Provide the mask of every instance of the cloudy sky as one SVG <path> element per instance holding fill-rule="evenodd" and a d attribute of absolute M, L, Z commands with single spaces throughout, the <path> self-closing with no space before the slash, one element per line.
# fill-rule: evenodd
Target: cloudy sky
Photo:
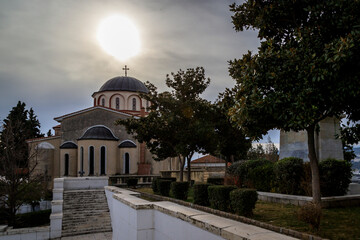
<path fill-rule="evenodd" d="M 92 106 L 91 94 L 96 91 L 110 78 L 124 74 L 122 68 L 126 63 L 130 69 L 128 75 L 143 81 L 149 81 L 155 84 L 161 91 L 166 90 L 165 81 L 166 74 L 182 69 L 203 66 L 212 83 L 202 97 L 212 101 L 227 87 L 232 87 L 235 83 L 228 75 L 228 61 L 240 57 L 249 50 L 255 52 L 260 44 L 255 31 L 235 32 L 233 28 L 229 6 L 235 0 L 184 0 L 180 1 L 170 0 L 66 0 L 38 0 L 1 0 L 0 5 L 0 119 L 4 119 L 19 100 L 25 102 L 28 107 L 32 107 L 40 120 L 42 132 L 46 132 L 58 123 L 52 118 Z M 130 18 L 139 29 L 141 41 L 141 50 L 138 55 L 122 63 L 103 51 L 96 39 L 96 31 L 101 20 L 115 14 L 120 14 Z M 270 133 L 273 142 L 278 142 L 279 138 L 277 130 Z"/>

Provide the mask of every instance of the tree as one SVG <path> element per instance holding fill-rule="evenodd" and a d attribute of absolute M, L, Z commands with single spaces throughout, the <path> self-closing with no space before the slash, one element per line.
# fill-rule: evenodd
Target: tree
<path fill-rule="evenodd" d="M 157 89 L 153 84 L 147 83 L 149 94 L 141 94 L 141 97 L 151 102 L 150 111 L 147 117 L 142 117 L 138 119 L 134 118 L 123 120 L 118 120 L 117 123 L 125 126 L 129 134 L 134 134 L 136 139 L 140 142 L 145 142 L 151 153 L 155 154 L 155 160 L 162 160 L 168 157 L 173 157 L 177 156 L 180 162 L 180 181 L 183 181 L 183 169 L 187 161 L 188 173 L 188 181 L 191 181 L 191 158 L 195 152 L 204 152 L 206 143 L 211 137 L 214 131 L 210 122 L 204 120 L 207 116 L 207 111 L 210 104 L 199 96 L 205 90 L 211 81 L 205 77 L 205 71 L 201 66 L 194 69 L 180 70 L 176 73 L 172 73 L 166 77 L 166 85 L 172 90 L 161 93 L 157 93 Z"/>
<path fill-rule="evenodd" d="M 279 157 L 279 151 L 277 147 L 275 145 L 271 140 L 270 136 L 269 135 L 268 140 L 265 150 L 265 158 L 270 161 L 273 162 L 274 162 L 278 161 Z"/>
<path fill-rule="evenodd" d="M 213 106 L 213 111 L 210 113 L 209 120 L 213 121 L 215 133 L 215 137 L 213 139 L 216 146 L 214 154 L 223 156 L 227 162 L 232 162 L 240 160 L 245 159 L 247 152 L 251 146 L 251 142 L 249 138 L 247 138 L 242 130 L 238 127 L 233 124 L 228 113 L 230 108 L 233 106 L 235 101 L 234 97 L 234 93 L 231 89 L 227 89 L 219 95 L 219 97 Z M 211 152 L 211 149 L 208 150 Z"/>
<path fill-rule="evenodd" d="M 277 128 L 287 131 L 291 130 L 295 131 L 306 130 L 308 137 L 308 146 L 312 177 L 312 187 L 313 201 L 318 205 L 321 201 L 318 162 L 315 150 L 314 137 L 314 131 L 320 121 L 328 117 L 339 117 L 345 114 L 350 119 L 359 117 L 360 75 L 360 2 L 351 0 L 343 1 L 332 0 L 324 1 L 299 0 L 295 1 L 278 1 L 250 0 L 240 5 L 233 4 L 230 7 L 234 14 L 232 18 L 236 31 L 242 31 L 246 29 L 258 29 L 258 36 L 262 41 L 257 54 L 247 53 L 242 58 L 230 61 L 229 73 L 237 82 L 237 101 L 231 112 L 233 120 L 239 124 L 246 132 L 257 138 L 264 134 L 270 129 Z"/>
<path fill-rule="evenodd" d="M 0 202 L 7 210 L 8 224 L 12 226 L 15 222 L 16 218 L 15 217 L 16 212 L 23 203 L 32 203 L 40 201 L 44 189 L 42 183 L 43 177 L 35 172 L 35 169 L 37 165 L 37 161 L 32 161 L 31 164 L 27 164 L 29 159 L 36 159 L 37 150 L 33 151 L 33 155 L 28 155 L 27 150 L 22 147 L 19 148 L 17 138 L 17 134 L 14 134 L 15 130 L 21 128 L 22 123 L 19 120 L 14 122 L 10 120 L 2 132 L 2 138 L 0 146 L 2 150 L 2 154 L 0 156 L 0 198 Z M 24 167 L 24 162 L 26 162 L 26 167 Z M 27 155 L 27 159 L 23 158 Z"/>
<path fill-rule="evenodd" d="M 37 149 L 31 155 L 26 142 L 26 139 L 41 136 L 39 129 L 40 125 L 31 107 L 30 111 L 25 110 L 25 103 L 20 102 L 11 110 L 2 127 L 0 146 L 0 203 L 8 209 L 8 221 L 9 225 L 13 225 L 15 221 L 15 214 L 19 207 L 24 203 L 33 203 L 40 200 L 43 188 L 42 181 L 42 176 L 35 173 L 35 169 L 37 165 L 36 159 Z M 29 163 L 29 159 L 35 159 L 33 162 Z"/>

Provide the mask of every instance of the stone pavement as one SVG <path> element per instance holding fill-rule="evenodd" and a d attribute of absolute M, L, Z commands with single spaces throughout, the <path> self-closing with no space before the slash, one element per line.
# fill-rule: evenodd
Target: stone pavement
<path fill-rule="evenodd" d="M 61 240 L 111 240 L 112 238 L 112 232 L 103 232 L 101 233 L 96 233 L 80 235 L 64 237 L 61 238 Z"/>

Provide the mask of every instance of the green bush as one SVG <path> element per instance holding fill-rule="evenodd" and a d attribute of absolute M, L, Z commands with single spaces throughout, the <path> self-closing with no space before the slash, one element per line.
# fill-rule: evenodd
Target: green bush
<path fill-rule="evenodd" d="M 158 193 L 158 186 L 157 188 L 158 184 L 158 179 L 160 178 L 154 178 L 152 182 L 152 186 L 151 184 L 152 187 L 153 193 L 156 193 L 154 194 Z"/>
<path fill-rule="evenodd" d="M 239 215 L 246 216 L 248 217 L 253 215 L 252 211 L 255 207 L 258 197 L 257 191 L 254 189 L 237 189 L 230 192 L 230 196 L 231 206 L 234 212 Z"/>
<path fill-rule="evenodd" d="M 241 187 L 251 188 L 255 188 L 261 191 L 270 191 L 272 187 L 273 177 L 274 176 L 273 171 L 273 163 L 267 160 L 263 159 L 257 159 L 259 160 L 254 160 L 240 161 L 233 164 L 229 167 L 227 172 L 232 176 L 236 178 L 237 185 Z"/>
<path fill-rule="evenodd" d="M 207 180 L 207 183 L 215 185 L 224 185 L 224 178 L 209 177 Z"/>
<path fill-rule="evenodd" d="M 259 191 L 261 191 L 270 192 L 274 184 L 274 163 L 271 162 L 267 160 L 261 160 L 261 162 L 257 162 L 258 166 L 256 166 L 253 168 L 249 168 L 248 172 L 248 180 L 251 184 L 251 186 L 246 186 L 248 187 L 252 187 Z"/>
<path fill-rule="evenodd" d="M 189 183 L 187 182 L 172 182 L 171 185 L 171 191 L 173 195 L 176 199 L 185 200 L 187 200 L 188 193 L 189 187 Z"/>
<path fill-rule="evenodd" d="M 170 191 L 170 187 L 172 182 L 171 180 L 158 179 L 157 181 L 157 185 L 158 193 L 159 191 L 160 195 L 165 196 L 169 196 Z"/>
<path fill-rule="evenodd" d="M 230 192 L 237 188 L 234 186 L 228 186 L 214 185 L 208 187 L 208 193 L 210 205 L 212 208 L 217 209 L 222 211 L 226 211 L 230 212 L 231 211 L 230 200 Z"/>
<path fill-rule="evenodd" d="M 176 181 L 176 178 L 166 177 L 167 178 L 163 177 L 165 178 L 154 178 L 152 182 L 152 189 L 154 193 L 159 194 L 158 181 L 161 180 L 170 180 L 172 182 Z"/>
<path fill-rule="evenodd" d="M 332 159 L 330 158 L 324 160 L 319 163 L 319 170 L 321 189 L 321 193 L 323 197 L 330 196 L 341 196 L 346 194 L 350 183 L 351 183 L 352 172 L 350 163 L 343 160 Z"/>
<path fill-rule="evenodd" d="M 211 184 L 203 183 L 198 183 L 193 186 L 194 196 L 194 204 L 196 204 L 204 206 L 209 206 L 208 189 L 208 188 L 210 185 Z"/>
<path fill-rule="evenodd" d="M 290 157 L 282 159 L 275 163 L 274 169 L 276 185 L 277 185 L 277 192 L 285 194 L 300 195 L 305 194 L 301 187 L 301 181 L 303 178 L 304 173 L 303 160 L 299 158 Z"/>
<path fill-rule="evenodd" d="M 130 187 L 135 188 L 137 186 L 138 180 L 137 178 L 128 178 L 127 181 L 127 185 L 130 189 Z"/>
<path fill-rule="evenodd" d="M 50 209 L 48 210 L 44 210 L 40 211 L 21 214 L 16 215 L 16 221 L 14 225 L 14 228 L 21 228 L 34 227 L 43 225 L 51 223 L 50 222 L 50 217 L 51 211 Z"/>

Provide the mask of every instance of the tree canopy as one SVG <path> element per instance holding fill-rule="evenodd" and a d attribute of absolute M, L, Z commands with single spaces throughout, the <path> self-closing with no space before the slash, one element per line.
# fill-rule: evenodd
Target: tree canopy
<path fill-rule="evenodd" d="M 40 124 L 31 107 L 29 111 L 25 109 L 26 104 L 19 101 L 17 105 L 10 112 L 8 116 L 4 121 L 3 127 L 1 132 L 0 151 L 0 205 L 5 206 L 7 210 L 8 224 L 13 226 L 15 219 L 15 214 L 19 207 L 24 203 L 33 203 L 39 201 L 43 192 L 43 187 L 42 182 L 44 178 L 40 175 L 34 173 L 37 164 L 36 160 L 29 163 L 29 159 L 36 159 L 37 149 L 31 155 L 25 139 L 43 136 L 39 131 Z"/>
<path fill-rule="evenodd" d="M 254 29 L 258 30 L 258 36 L 262 41 L 257 54 L 247 53 L 242 58 L 230 61 L 230 75 L 237 81 L 236 90 L 236 102 L 231 111 L 232 119 L 240 125 L 245 132 L 251 135 L 254 139 L 258 139 L 270 129 L 276 128 L 288 131 L 306 130 L 308 134 L 309 157 L 312 171 L 312 187 L 314 202 L 320 203 L 320 191 L 318 167 L 318 161 L 314 146 L 314 131 L 319 121 L 329 117 L 339 117 L 345 114 L 350 118 L 359 118 L 360 74 L 360 2 L 351 0 L 344 1 L 330 0 L 325 1 L 299 0 L 295 1 L 257 0 L 249 0 L 240 5 L 233 4 L 230 7 L 234 14 L 232 18 L 236 30 Z"/>
<path fill-rule="evenodd" d="M 206 145 L 214 132 L 211 123 L 203 120 L 206 119 L 210 103 L 199 96 L 204 92 L 211 80 L 206 78 L 204 69 L 201 67 L 194 69 L 180 70 L 176 73 L 172 73 L 166 77 L 166 84 L 171 90 L 160 93 L 158 93 L 156 87 L 150 83 L 146 83 L 149 93 L 140 95 L 151 103 L 149 115 L 139 119 L 135 118 L 120 120 L 117 123 L 125 126 L 128 132 L 135 135 L 135 138 L 140 142 L 145 142 L 151 153 L 155 154 L 155 160 L 162 160 L 171 157 L 177 156 L 181 164 L 180 169 L 180 177 L 182 182 L 183 177 L 182 173 L 186 160 L 188 168 L 188 181 L 190 181 L 190 162 L 192 157 L 195 152 L 204 152 Z"/>

